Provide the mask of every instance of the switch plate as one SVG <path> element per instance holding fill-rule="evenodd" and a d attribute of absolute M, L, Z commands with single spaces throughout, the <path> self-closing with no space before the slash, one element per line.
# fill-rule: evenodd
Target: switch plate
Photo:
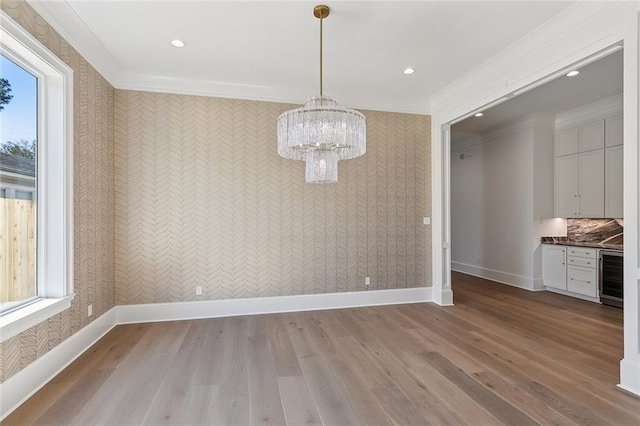
<path fill-rule="evenodd" d="M 431 221 L 430 217 L 424 217 L 423 220 L 423 224 L 426 225 L 430 225 Z"/>
<path fill-rule="evenodd" d="M 92 305 L 88 305 L 87 313 L 88 317 L 89 317 L 93 315 L 93 309 Z"/>
<path fill-rule="evenodd" d="M 202 295 L 202 287 L 200 286 L 196 286 L 196 295 Z"/>
<path fill-rule="evenodd" d="M 370 281 L 370 277 L 365 277 L 365 285 L 368 286 L 371 284 Z"/>

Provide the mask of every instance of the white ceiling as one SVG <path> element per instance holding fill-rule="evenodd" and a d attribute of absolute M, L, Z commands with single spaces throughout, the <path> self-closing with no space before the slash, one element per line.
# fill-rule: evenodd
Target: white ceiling
<path fill-rule="evenodd" d="M 28 0 L 56 29 L 116 87 L 301 103 L 318 92 L 318 21 L 312 14 L 313 7 L 321 1 L 182 1 Z M 429 113 L 429 100 L 432 95 L 571 5 L 574 1 L 326 1 L 332 13 L 324 22 L 325 36 L 324 92 L 345 106 L 403 112 Z M 182 50 L 171 47 L 170 40 L 182 39 L 187 45 Z M 415 75 L 405 76 L 402 72 L 408 65 L 416 69 Z"/>
<path fill-rule="evenodd" d="M 451 129 L 451 140 L 453 145 L 466 142 L 480 135 L 488 133 L 510 122 L 535 114 L 543 114 L 554 115 L 619 94 L 623 92 L 623 52 L 620 50 L 594 62 L 579 68 L 580 74 L 573 77 L 562 76 L 550 82 L 484 111 L 482 117 L 471 117 L 453 125 Z"/>

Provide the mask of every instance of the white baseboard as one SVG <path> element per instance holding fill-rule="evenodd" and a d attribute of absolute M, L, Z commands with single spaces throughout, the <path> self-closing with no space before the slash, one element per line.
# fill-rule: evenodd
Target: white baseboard
<path fill-rule="evenodd" d="M 451 288 L 442 288 L 440 293 L 432 292 L 433 302 L 441 306 L 454 306 L 453 299 L 453 292 Z"/>
<path fill-rule="evenodd" d="M 102 337 L 116 325 L 116 308 L 113 308 L 62 342 L 57 346 L 2 383 L 0 387 L 0 420 L 2 420 L 35 393 Z"/>
<path fill-rule="evenodd" d="M 626 359 L 622 359 L 620 363 L 620 369 L 621 383 L 617 386 L 626 391 L 634 394 L 640 397 L 640 364 L 632 362 Z"/>
<path fill-rule="evenodd" d="M 334 309 L 343 308 L 428 302 L 432 302 L 432 288 L 428 287 L 415 288 L 338 293 L 221 300 L 116 306 L 42 356 L 0 385 L 0 422 L 90 347 L 115 326 L 120 324 L 208 318 L 288 312 Z"/>
<path fill-rule="evenodd" d="M 531 291 L 543 291 L 545 287 L 541 286 L 542 280 L 520 275 L 505 272 L 459 262 L 451 261 L 451 270 L 486 279 Z"/>
<path fill-rule="evenodd" d="M 546 289 L 544 285 L 544 279 L 542 278 L 534 278 L 533 283 L 534 286 L 533 291 L 545 291 Z"/>
<path fill-rule="evenodd" d="M 432 288 L 428 287 L 322 294 L 299 295 L 258 298 L 234 299 L 169 303 L 147 304 L 118 306 L 118 324 L 196 319 L 248 315 L 333 309 L 370 306 L 428 302 L 432 302 Z"/>

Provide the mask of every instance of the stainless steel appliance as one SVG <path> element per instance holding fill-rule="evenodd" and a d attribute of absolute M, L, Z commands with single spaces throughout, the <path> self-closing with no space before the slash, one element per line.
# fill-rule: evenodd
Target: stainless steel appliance
<path fill-rule="evenodd" d="M 599 291 L 601 303 L 608 305 L 623 308 L 623 252 L 614 250 L 599 250 Z"/>

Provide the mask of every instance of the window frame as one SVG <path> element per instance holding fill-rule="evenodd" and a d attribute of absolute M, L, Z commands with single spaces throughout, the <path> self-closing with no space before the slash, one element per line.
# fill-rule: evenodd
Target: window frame
<path fill-rule="evenodd" d="M 36 199 L 37 218 L 36 289 L 39 300 L 18 307 L 0 316 L 0 343 L 70 307 L 74 296 L 73 273 L 73 82 L 73 70 L 0 9 L 0 52 L 38 78 L 37 146 Z"/>

